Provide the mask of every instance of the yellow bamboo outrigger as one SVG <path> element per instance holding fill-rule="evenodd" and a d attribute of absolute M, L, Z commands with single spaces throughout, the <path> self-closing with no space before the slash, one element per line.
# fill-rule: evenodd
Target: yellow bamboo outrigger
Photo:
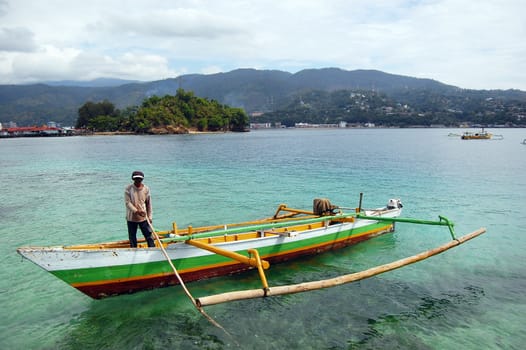
<path fill-rule="evenodd" d="M 195 303 L 200 307 L 213 305 L 226 302 L 272 296 L 297 293 L 332 287 L 361 280 L 417 262 L 438 254 L 457 246 L 486 232 L 486 228 L 481 228 L 460 238 L 456 238 L 454 230 L 454 223 L 442 216 L 439 216 L 439 221 L 420 220 L 408 218 L 387 218 L 371 217 L 361 214 L 359 208 L 357 208 L 356 218 L 395 222 L 415 223 L 418 224 L 447 226 L 453 240 L 443 245 L 435 248 L 412 256 L 366 270 L 329 279 L 285 286 L 269 287 L 262 266 L 264 264 L 259 257 L 257 250 L 253 249 L 249 252 L 254 255 L 256 259 L 250 259 L 246 262 L 252 266 L 256 266 L 263 284 L 263 289 L 256 289 L 223 293 L 215 295 L 202 297 L 195 299 Z"/>
<path fill-rule="evenodd" d="M 233 301 L 263 297 L 282 295 L 303 292 L 332 287 L 357 281 L 400 268 L 407 265 L 423 260 L 457 246 L 486 232 L 486 228 L 481 228 L 473 232 L 453 240 L 439 247 L 402 259 L 386 264 L 374 267 L 360 272 L 344 275 L 329 279 L 284 286 L 280 286 L 269 288 L 229 292 L 198 298 L 196 299 L 196 303 L 199 307 L 208 306 Z"/>
<path fill-rule="evenodd" d="M 454 230 L 454 223 L 440 215 L 438 221 L 420 220 L 411 218 L 367 216 L 361 211 L 361 197 L 360 199 L 360 207 L 356 208 L 356 214 L 329 217 L 334 221 L 348 221 L 352 222 L 356 219 L 368 219 L 378 221 L 396 222 L 446 226 L 448 227 L 452 240 L 444 245 L 409 257 L 362 271 L 325 280 L 315 281 L 292 285 L 269 287 L 264 271 L 270 267 L 268 262 L 261 259 L 256 249 L 248 249 L 249 257 L 227 250 L 219 248 L 210 243 L 217 243 L 217 239 L 227 239 L 223 236 L 209 238 L 209 244 L 201 239 L 209 236 L 206 232 L 218 229 L 224 229 L 224 232 L 234 232 L 239 227 L 246 227 L 246 225 L 254 225 L 259 228 L 261 233 L 265 233 L 267 228 L 273 228 L 272 234 L 280 234 L 279 227 L 285 223 L 291 223 L 296 220 L 295 216 L 304 213 L 303 222 L 316 221 L 320 219 L 313 211 L 289 208 L 284 204 L 279 205 L 274 215 L 265 219 L 233 224 L 202 227 L 195 229 L 191 226 L 185 229 L 178 231 L 174 222 L 172 232 L 179 235 L 178 240 L 183 240 L 188 244 L 232 259 L 256 268 L 262 282 L 263 288 L 250 290 L 235 291 L 197 298 L 192 298 L 195 305 L 199 308 L 226 302 L 263 297 L 296 293 L 332 287 L 361 280 L 423 260 L 457 246 L 486 232 L 486 228 L 481 228 L 460 238 L 456 238 Z M 169 238 L 164 240 L 163 245 L 171 242 Z M 336 208 L 340 209 L 350 209 L 348 208 Z"/>

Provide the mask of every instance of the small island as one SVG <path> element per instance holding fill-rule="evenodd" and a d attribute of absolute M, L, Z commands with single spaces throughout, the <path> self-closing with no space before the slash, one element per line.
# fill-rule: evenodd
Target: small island
<path fill-rule="evenodd" d="M 185 134 L 193 132 L 225 132 L 229 131 L 238 132 L 246 131 L 248 127 L 248 116 L 241 108 L 234 108 L 221 104 L 217 101 L 204 98 L 196 97 L 193 92 L 178 89 L 175 95 L 167 95 L 163 97 L 153 96 L 145 99 L 140 106 L 129 107 L 122 111 L 116 109 L 112 103 L 106 100 L 101 102 L 87 102 L 78 109 L 78 117 L 75 128 L 79 130 L 84 130 L 90 133 L 98 133 L 102 132 L 111 133 L 154 134 Z"/>

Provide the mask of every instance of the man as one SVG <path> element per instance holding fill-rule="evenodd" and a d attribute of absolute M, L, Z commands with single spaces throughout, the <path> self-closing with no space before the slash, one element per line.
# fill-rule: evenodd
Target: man
<path fill-rule="evenodd" d="M 155 247 L 151 229 L 149 222 L 152 223 L 152 208 L 150 192 L 149 188 L 142 183 L 144 176 L 143 172 L 139 171 L 134 171 L 132 174 L 133 183 L 129 185 L 125 188 L 125 200 L 127 224 L 130 246 L 133 248 L 137 247 L 137 239 L 136 235 L 138 226 L 140 228 L 142 233 L 146 240 L 149 247 Z"/>

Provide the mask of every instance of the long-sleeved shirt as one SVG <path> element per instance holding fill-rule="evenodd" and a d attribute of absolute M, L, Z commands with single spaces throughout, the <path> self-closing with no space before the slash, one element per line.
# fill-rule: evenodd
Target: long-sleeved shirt
<path fill-rule="evenodd" d="M 150 189 L 144 184 L 138 189 L 134 184 L 129 184 L 125 189 L 124 197 L 125 199 L 126 213 L 126 217 L 127 221 L 138 222 L 146 221 L 146 217 L 141 215 L 137 214 L 137 211 L 142 211 L 146 212 L 149 220 L 152 221 L 152 217 L 153 213 L 150 193 Z"/>

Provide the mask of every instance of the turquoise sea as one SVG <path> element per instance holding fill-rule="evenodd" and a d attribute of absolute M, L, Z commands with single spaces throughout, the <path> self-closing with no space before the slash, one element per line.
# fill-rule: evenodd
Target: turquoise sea
<path fill-rule="evenodd" d="M 526 129 L 490 129 L 504 140 L 464 141 L 447 135 L 463 131 L 451 129 L 285 129 L 241 133 L 158 136 L 108 136 L 1 139 L 0 269 L 0 349 L 523 349 L 526 340 L 526 147 L 520 143 L 526 136 Z M 94 301 L 15 253 L 18 246 L 60 245 L 126 239 L 123 195 L 132 170 L 143 170 L 153 195 L 154 225 L 158 230 L 169 229 L 173 220 L 179 227 L 232 222 L 271 216 L 280 203 L 310 210 L 313 198 L 324 197 L 343 207 L 357 207 L 360 192 L 364 193 L 363 207 L 383 207 L 389 198 L 402 198 L 405 216 L 435 221 L 441 214 L 455 222 L 458 237 L 485 226 L 487 233 L 452 250 L 413 265 L 352 284 L 305 293 L 210 306 L 205 309 L 230 335 L 215 327 L 195 310 L 179 286 Z M 266 272 L 271 286 L 323 279 L 362 270 L 409 256 L 450 241 L 448 228 L 397 223 L 396 232 L 347 248 L 287 264 L 274 265 Z M 261 287 L 257 272 L 187 284 L 191 293 L 197 297 L 233 290 Z"/>

